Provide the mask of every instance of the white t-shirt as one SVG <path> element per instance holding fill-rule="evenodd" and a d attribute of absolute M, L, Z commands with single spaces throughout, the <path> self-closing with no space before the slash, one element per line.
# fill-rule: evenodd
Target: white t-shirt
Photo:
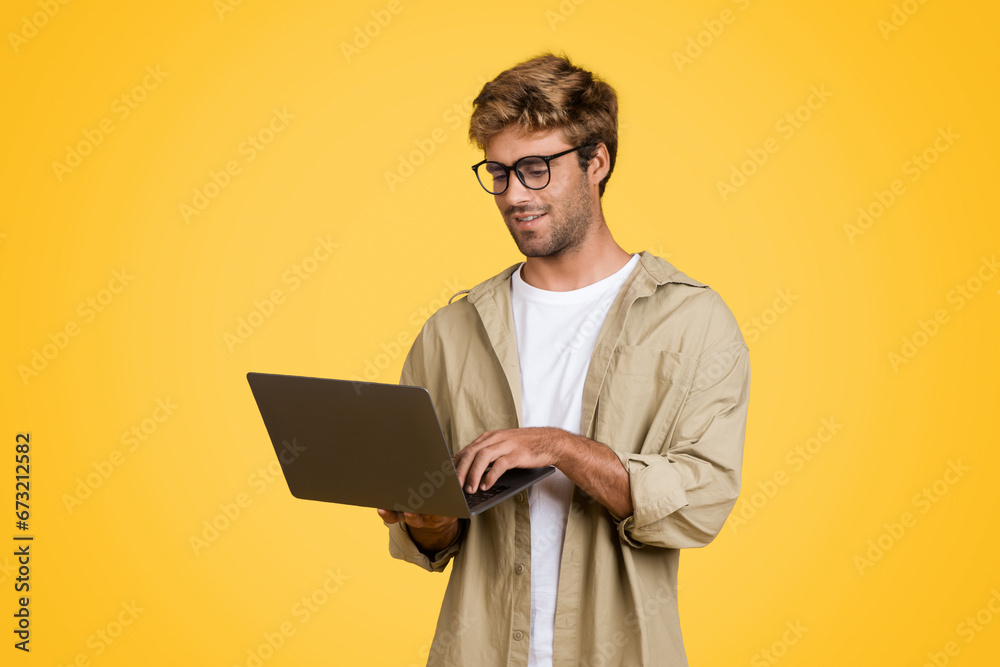
<path fill-rule="evenodd" d="M 520 267 L 512 274 L 512 305 L 521 377 L 523 427 L 547 426 L 560 428 L 578 435 L 581 418 L 583 385 L 597 338 L 611 304 L 639 259 L 635 253 L 628 262 L 613 275 L 577 290 L 559 292 L 539 289 L 521 280 Z M 531 630 L 529 634 L 529 667 L 551 667 L 556 599 L 563 541 L 574 483 L 558 469 L 554 474 L 534 485 L 529 491 L 531 540 Z"/>

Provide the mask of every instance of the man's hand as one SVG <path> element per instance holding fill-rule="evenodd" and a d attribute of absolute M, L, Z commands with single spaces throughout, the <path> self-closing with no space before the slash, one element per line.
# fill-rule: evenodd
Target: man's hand
<path fill-rule="evenodd" d="M 409 532 L 411 537 L 420 549 L 427 555 L 432 555 L 444 549 L 454 542 L 459 530 L 458 518 L 452 517 L 395 511 L 383 509 L 376 510 L 386 525 L 402 522 L 409 526 Z"/>
<path fill-rule="evenodd" d="M 505 471 L 514 468 L 534 468 L 552 465 L 559 466 L 565 445 L 569 442 L 570 433 L 562 429 L 549 427 L 528 427 L 485 432 L 456 455 L 454 461 L 458 479 L 468 493 L 490 488 Z M 487 473 L 487 468 L 491 463 L 492 467 Z"/>
<path fill-rule="evenodd" d="M 467 492 L 490 488 L 504 472 L 512 468 L 532 468 L 554 465 L 586 493 L 604 506 L 617 518 L 625 518 L 633 513 L 629 475 L 616 454 L 604 444 L 559 428 L 547 427 L 530 427 L 490 431 L 482 434 L 454 457 L 457 476 Z"/>
<path fill-rule="evenodd" d="M 377 511 L 387 525 L 404 521 L 409 527 L 432 530 L 440 530 L 458 521 L 457 517 L 449 517 L 437 515 L 432 515 L 409 512 L 404 512 L 382 509 L 377 509 Z"/>

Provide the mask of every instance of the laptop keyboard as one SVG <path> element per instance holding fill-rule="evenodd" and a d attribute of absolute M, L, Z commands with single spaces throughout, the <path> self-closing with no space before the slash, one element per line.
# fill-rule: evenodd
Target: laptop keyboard
<path fill-rule="evenodd" d="M 488 489 L 475 492 L 470 494 L 466 493 L 466 499 L 469 506 L 471 507 L 490 499 L 498 494 L 503 492 L 510 488 L 509 485 L 493 484 L 495 485 Z"/>

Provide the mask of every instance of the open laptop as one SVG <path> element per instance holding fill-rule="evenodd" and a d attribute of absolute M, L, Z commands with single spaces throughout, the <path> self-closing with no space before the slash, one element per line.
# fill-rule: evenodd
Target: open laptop
<path fill-rule="evenodd" d="M 291 493 L 296 498 L 470 519 L 553 473 L 556 468 L 512 469 L 503 474 L 490 489 L 466 495 L 460 484 L 428 391 L 423 387 L 250 372 L 246 375 Z"/>

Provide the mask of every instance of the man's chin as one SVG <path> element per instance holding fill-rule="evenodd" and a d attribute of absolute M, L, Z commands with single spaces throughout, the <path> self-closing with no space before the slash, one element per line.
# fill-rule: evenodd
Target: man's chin
<path fill-rule="evenodd" d="M 518 244 L 518 248 L 525 257 L 540 258 L 556 257 L 562 254 L 564 248 L 555 249 L 548 245 L 536 244 Z"/>
<path fill-rule="evenodd" d="M 515 234 L 514 239 L 519 251 L 527 257 L 545 257 L 550 255 L 552 251 L 545 239 L 539 238 L 531 233 L 522 237 Z"/>
<path fill-rule="evenodd" d="M 526 231 L 521 231 L 508 227 L 508 230 L 518 249 L 524 255 L 529 257 L 540 256 L 538 251 L 544 251 L 544 240 L 538 237 L 536 233 L 530 230 Z"/>

